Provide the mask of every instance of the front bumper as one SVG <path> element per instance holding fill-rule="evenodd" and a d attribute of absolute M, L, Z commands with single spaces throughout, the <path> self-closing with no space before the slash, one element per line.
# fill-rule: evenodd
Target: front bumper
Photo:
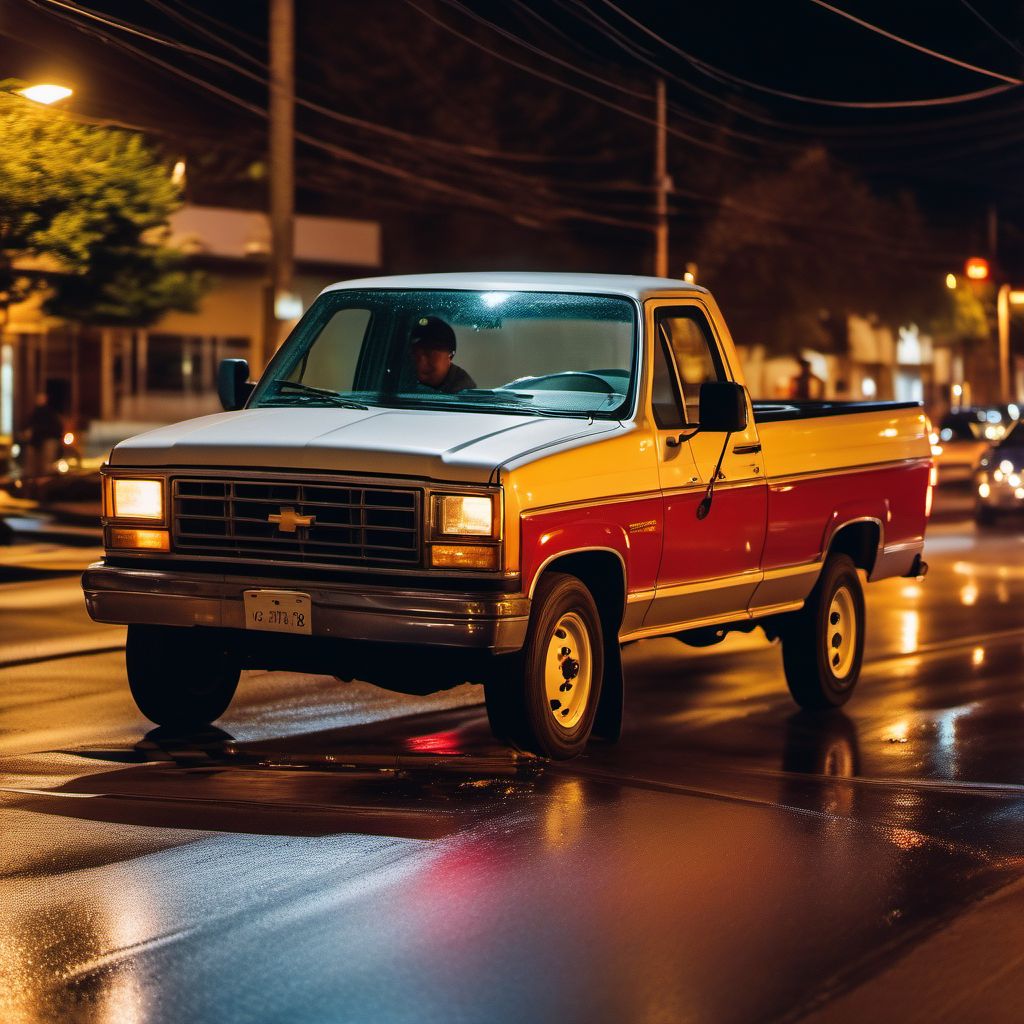
<path fill-rule="evenodd" d="M 150 569 L 113 567 L 100 562 L 89 565 L 82 578 L 88 612 L 95 621 L 110 623 L 216 627 L 245 630 L 243 592 L 250 589 L 293 590 L 310 595 L 313 608 L 313 635 L 343 640 L 477 650 L 500 655 L 520 650 L 525 640 L 531 602 L 525 596 L 488 593 L 455 593 L 345 584 L 192 573 Z"/>

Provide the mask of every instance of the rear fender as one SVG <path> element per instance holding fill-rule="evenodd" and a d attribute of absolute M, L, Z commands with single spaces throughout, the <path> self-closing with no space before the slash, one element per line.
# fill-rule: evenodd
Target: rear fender
<path fill-rule="evenodd" d="M 888 518 L 888 499 L 881 501 L 846 503 L 834 509 L 824 532 L 821 550 L 825 556 L 836 546 L 845 547 L 844 532 L 853 528 L 860 535 L 865 529 L 859 524 L 867 524 L 875 528 L 875 536 L 866 546 L 856 545 L 856 550 L 847 551 L 859 568 L 870 574 L 884 548 L 885 524 Z"/>

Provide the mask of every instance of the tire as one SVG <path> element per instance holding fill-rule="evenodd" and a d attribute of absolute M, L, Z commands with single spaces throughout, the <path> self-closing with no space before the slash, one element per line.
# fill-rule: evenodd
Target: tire
<path fill-rule="evenodd" d="M 782 630 L 783 665 L 790 693 L 799 706 L 808 710 L 822 710 L 841 706 L 848 701 L 857 683 L 862 665 L 865 630 L 865 607 L 862 587 L 853 562 L 847 555 L 832 555 L 827 558 L 820 577 L 801 611 L 794 613 Z"/>
<path fill-rule="evenodd" d="M 600 616 L 592 594 L 576 576 L 553 572 L 544 575 L 536 588 L 526 640 L 522 652 L 500 659 L 484 688 L 489 723 L 495 736 L 527 752 L 562 761 L 582 752 L 593 730 L 604 672 L 604 643 Z"/>
<path fill-rule="evenodd" d="M 978 526 L 990 526 L 995 524 L 997 520 L 997 514 L 996 510 L 988 506 L 978 504 L 975 509 L 975 521 Z"/>
<path fill-rule="evenodd" d="M 205 727 L 222 715 L 233 698 L 240 677 L 240 665 L 220 632 L 212 629 L 158 626 L 129 624 L 126 648 L 126 667 L 131 693 L 141 713 L 159 726 L 184 731 Z"/>

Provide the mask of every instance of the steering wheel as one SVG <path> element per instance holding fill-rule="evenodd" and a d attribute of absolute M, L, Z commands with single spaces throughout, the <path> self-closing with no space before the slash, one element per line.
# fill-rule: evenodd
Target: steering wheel
<path fill-rule="evenodd" d="M 524 378 L 513 382 L 509 387 L 547 389 L 554 390 L 579 390 L 587 392 L 606 394 L 616 393 L 614 388 L 602 377 L 596 374 L 583 371 L 565 371 L 557 373 L 549 374 L 533 378 Z M 574 388 L 574 384 L 582 385 Z M 543 384 L 550 384 L 545 388 Z M 558 387 L 563 384 L 567 386 Z"/>

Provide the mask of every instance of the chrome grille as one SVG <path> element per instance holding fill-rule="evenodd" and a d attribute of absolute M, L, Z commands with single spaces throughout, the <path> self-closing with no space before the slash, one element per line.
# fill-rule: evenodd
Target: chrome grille
<path fill-rule="evenodd" d="M 420 491 L 341 482 L 274 480 L 228 480 L 205 478 L 179 478 L 173 480 L 172 504 L 174 551 L 181 553 L 219 557 L 352 566 L 416 566 L 420 560 Z M 286 509 L 293 509 L 298 517 L 315 516 L 313 524 L 288 534 L 267 518 Z"/>

